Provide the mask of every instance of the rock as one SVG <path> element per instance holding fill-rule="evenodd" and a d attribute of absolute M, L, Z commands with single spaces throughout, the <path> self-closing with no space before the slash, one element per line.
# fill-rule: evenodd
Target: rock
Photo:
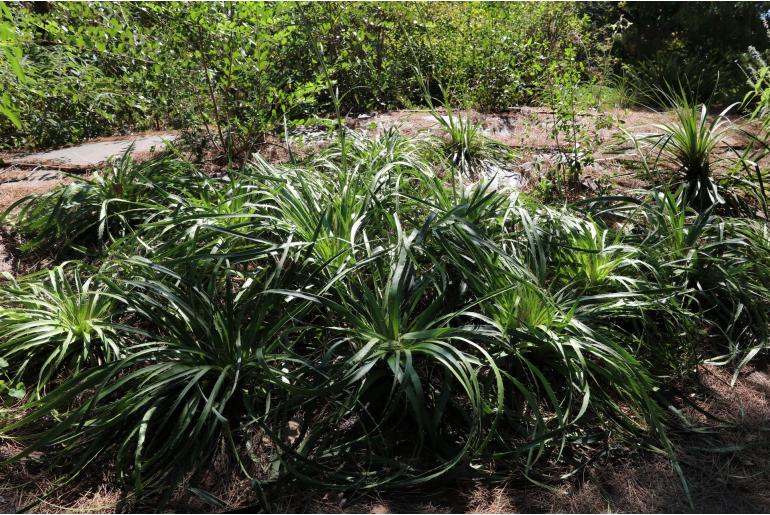
<path fill-rule="evenodd" d="M 527 182 L 521 173 L 515 170 L 509 168 L 505 168 L 495 163 L 486 161 L 484 164 L 484 170 L 483 175 L 492 182 L 493 189 L 506 189 L 521 190 Z"/>
<path fill-rule="evenodd" d="M 70 147 L 44 152 L 40 152 L 12 158 L 8 161 L 11 165 L 62 167 L 62 168 L 88 170 L 100 167 L 111 158 L 120 156 L 133 144 L 132 155 L 141 154 L 162 150 L 168 142 L 173 141 L 176 137 L 176 133 L 168 133 L 127 136 L 106 140 L 90 142 Z"/>

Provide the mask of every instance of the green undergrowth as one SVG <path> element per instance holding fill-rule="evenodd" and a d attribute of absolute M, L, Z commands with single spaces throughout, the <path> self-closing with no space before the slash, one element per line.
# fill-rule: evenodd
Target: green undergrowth
<path fill-rule="evenodd" d="M 376 139 L 352 133 L 304 162 L 277 165 L 258 157 L 219 178 L 205 175 L 193 165 L 165 155 L 140 164 L 125 156 L 99 175 L 21 200 L 12 219 L 27 252 L 79 253 L 84 257 L 36 274 L 0 283 L 0 357 L 9 363 L 10 381 L 27 385 L 26 399 L 6 403 L 1 434 L 24 448 L 4 464 L 28 457 L 73 477 L 105 464 L 129 496 L 168 498 L 179 485 L 224 452 L 259 491 L 280 479 L 344 490 L 401 487 L 465 475 L 549 482 L 557 465 L 574 473 L 606 449 L 645 448 L 668 455 L 678 468 L 668 433 L 680 424 L 660 392 L 705 359 L 738 368 L 767 346 L 770 237 L 764 220 L 736 217 L 715 205 L 693 206 L 687 184 L 612 197 L 593 197 L 575 204 L 547 205 L 524 193 L 492 189 L 483 162 L 498 149 L 463 133 L 473 129 L 457 124 L 450 140 L 410 140 L 391 130 Z"/>

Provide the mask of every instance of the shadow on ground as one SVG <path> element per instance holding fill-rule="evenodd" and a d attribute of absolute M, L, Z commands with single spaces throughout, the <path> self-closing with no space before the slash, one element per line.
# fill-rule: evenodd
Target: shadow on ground
<path fill-rule="evenodd" d="M 633 453 L 596 463 L 572 482 L 559 485 L 552 491 L 530 486 L 475 482 L 419 491 L 393 492 L 380 496 L 372 495 L 350 500 L 338 495 L 326 494 L 289 496 L 280 501 L 281 508 L 287 511 L 366 513 L 608 513 L 770 513 L 770 366 L 760 363 L 742 373 L 735 387 L 730 384 L 732 377 L 729 368 L 705 366 L 698 370 L 698 387 L 689 394 L 691 406 L 684 402 L 682 412 L 701 430 L 673 436 L 675 448 L 689 488 L 693 506 L 689 503 L 680 479 L 667 457 L 645 452 Z"/>
<path fill-rule="evenodd" d="M 639 451 L 598 461 L 576 478 L 558 485 L 551 491 L 524 483 L 491 483 L 487 481 L 467 481 L 439 486 L 431 485 L 415 490 L 365 494 L 348 497 L 344 494 L 288 485 L 268 494 L 272 512 L 320 513 L 587 513 L 770 513 L 770 365 L 759 363 L 743 372 L 733 388 L 730 368 L 703 366 L 698 371 L 696 388 L 688 388 L 688 402 L 680 401 L 682 412 L 701 430 L 673 435 L 674 445 L 690 490 L 693 506 L 689 504 L 680 479 L 667 457 Z M 30 512 L 71 511 L 78 512 L 157 511 L 157 507 L 126 504 L 119 491 L 108 479 L 109 470 L 100 477 L 89 477 L 32 508 Z M 211 476 L 214 484 L 197 485 L 206 488 L 213 487 L 225 506 L 215 507 L 190 493 L 179 496 L 163 511 L 178 512 L 251 512 L 263 510 L 254 491 L 234 466 L 213 463 L 211 468 L 224 471 Z M 0 476 L 0 512 L 13 512 L 33 501 L 51 485 L 51 480 L 18 463 Z"/>

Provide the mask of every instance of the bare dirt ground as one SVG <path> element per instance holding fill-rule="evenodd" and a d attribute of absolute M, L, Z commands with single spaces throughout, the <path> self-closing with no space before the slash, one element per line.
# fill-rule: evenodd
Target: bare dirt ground
<path fill-rule="evenodd" d="M 271 509 L 276 512 L 419 513 L 632 512 L 650 513 L 663 512 L 740 512 L 759 513 L 770 512 L 770 366 L 761 362 L 742 372 L 735 387 L 730 386 L 732 371 L 726 367 L 703 366 L 697 370 L 697 380 L 676 403 L 699 431 L 674 435 L 675 447 L 691 492 L 694 506 L 689 505 L 678 477 L 666 457 L 642 451 L 600 459 L 576 478 L 557 482 L 550 491 L 521 481 L 480 481 L 425 487 L 420 490 L 384 492 L 347 498 L 344 494 L 289 487 L 271 497 Z M 59 171 L 88 170 L 102 165 L 109 155 L 120 154 L 135 136 L 110 138 L 47 154 L 33 154 L 0 171 L 0 213 L 25 195 L 47 191 L 69 179 Z M 619 109 L 584 115 L 580 120 L 592 127 L 596 134 L 595 165 L 586 171 L 586 176 L 607 177 L 619 188 L 632 188 L 644 183 L 628 172 L 627 161 L 634 158 L 631 145 L 623 139 L 621 128 L 633 133 L 650 131 L 653 124 L 671 121 L 671 114 Z M 526 177 L 535 174 L 540 163 L 548 164 L 557 151 L 557 141 L 550 135 L 554 117 L 547 109 L 523 108 L 489 116 L 470 111 L 454 113 L 476 120 L 489 136 L 513 147 L 519 155 L 520 172 Z M 113 512 L 127 509 L 118 490 L 106 477 L 89 477 L 36 505 L 32 512 Z M 225 502 L 225 507 L 211 507 L 190 493 L 180 495 L 168 508 L 174 511 L 215 511 L 263 509 L 248 484 L 233 470 L 206 482 Z M 13 512 L 39 498 L 54 479 L 38 472 L 23 463 L 0 475 L 0 512 Z M 397 125 L 407 136 L 437 131 L 436 121 L 427 111 L 400 111 L 347 120 L 349 127 L 375 133 Z M 718 157 L 746 147 L 747 140 L 738 133 L 729 137 L 717 151 Z M 324 143 L 324 132 L 316 131 L 294 144 L 309 151 Z M 14 263 L 0 238 L 0 271 L 14 272 Z M 143 140 L 151 148 L 135 147 L 145 155 L 164 136 L 153 133 Z M 12 444 L 0 449 L 0 458 L 13 453 Z M 90 161 L 77 162 L 81 155 L 89 155 Z"/>
<path fill-rule="evenodd" d="M 531 151 L 556 151 L 558 141 L 551 135 L 555 121 L 554 112 L 546 108 L 522 107 L 502 113 L 487 114 L 469 110 L 453 111 L 453 116 L 467 118 L 480 125 L 487 135 L 516 149 Z M 674 122 L 674 115 L 669 112 L 659 112 L 647 110 L 616 108 L 599 112 L 586 112 L 578 115 L 578 121 L 594 132 L 598 140 L 598 151 L 600 155 L 607 153 L 615 154 L 619 149 L 630 149 L 630 145 L 622 137 L 622 128 L 633 134 L 655 131 L 654 125 Z M 392 127 L 399 127 L 402 133 L 412 136 L 425 131 L 437 132 L 439 128 L 435 119 L 429 111 L 413 110 L 409 111 L 396 111 L 349 119 L 349 126 L 377 133 Z M 748 141 L 739 134 L 732 134 L 722 144 L 722 150 L 731 147 L 742 148 Z M 736 125 L 743 125 L 738 118 L 734 118 Z"/>
<path fill-rule="evenodd" d="M 65 177 L 55 172 L 83 173 L 102 167 L 109 159 L 120 155 L 133 143 L 132 157 L 146 158 L 163 149 L 166 143 L 179 136 L 173 132 L 150 132 L 134 135 L 102 138 L 80 145 L 44 152 L 0 156 L 0 211 L 22 196 L 52 188 Z M 488 136 L 513 148 L 519 156 L 518 170 L 526 181 L 538 169 L 552 165 L 560 143 L 552 134 L 554 120 L 553 113 L 547 109 L 523 107 L 506 113 L 484 114 L 473 111 L 456 111 L 454 115 L 468 118 L 479 124 Z M 595 136 L 594 165 L 585 170 L 585 176 L 608 177 L 621 186 L 633 187 L 641 184 L 623 168 L 623 164 L 636 158 L 633 147 L 624 136 L 624 131 L 635 134 L 652 131 L 654 125 L 673 121 L 671 113 L 623 109 L 614 109 L 600 113 L 585 113 L 578 118 Z M 439 126 L 429 111 L 395 111 L 345 120 L 349 128 L 377 134 L 391 127 L 398 127 L 403 134 L 413 136 L 439 133 Z M 323 129 L 293 138 L 293 146 L 307 154 L 328 142 L 329 136 Z M 716 150 L 716 161 L 748 145 L 748 139 L 737 131 L 725 139 Z M 267 152 L 269 156 L 279 160 L 284 157 L 279 145 L 270 145 L 275 152 Z M 744 127 L 742 123 L 736 120 L 736 127 Z"/>

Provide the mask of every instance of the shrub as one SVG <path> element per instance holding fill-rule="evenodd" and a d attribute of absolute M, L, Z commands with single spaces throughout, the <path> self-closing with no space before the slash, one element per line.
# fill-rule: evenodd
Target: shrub
<path fill-rule="evenodd" d="M 20 4 L 9 4 L 18 49 L 23 53 L 24 85 L 17 80 L 12 60 L 0 59 L 0 86 L 5 94 L 0 105 L 10 113 L 12 108 L 19 126 L 4 117 L 0 123 L 3 144 L 16 147 L 60 145 L 96 136 L 138 129 L 206 127 L 206 138 L 223 162 L 247 158 L 264 135 L 280 126 L 284 119 L 303 119 L 333 106 L 324 86 L 328 77 L 345 95 L 341 98 L 344 112 L 406 107 L 422 101 L 422 91 L 412 68 L 417 65 L 446 86 L 451 103 L 494 111 L 535 100 L 550 83 L 544 62 L 559 59 L 566 47 L 578 48 L 578 59 L 592 66 L 597 59 L 580 48 L 589 48 L 595 38 L 578 6 L 570 4 L 364 4 L 117 4 L 98 2 L 89 4 L 52 4 L 41 13 Z M 311 51 L 320 45 L 321 55 Z"/>

